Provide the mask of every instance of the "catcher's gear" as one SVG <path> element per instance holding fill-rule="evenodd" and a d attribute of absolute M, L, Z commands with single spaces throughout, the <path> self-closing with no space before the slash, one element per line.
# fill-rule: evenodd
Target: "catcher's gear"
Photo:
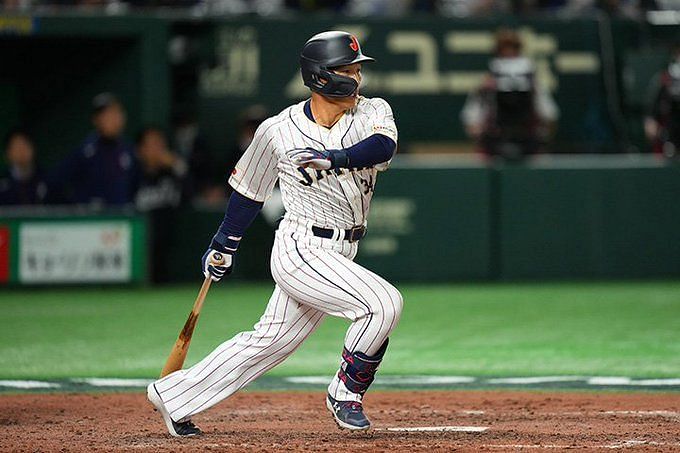
<path fill-rule="evenodd" d="M 210 248 L 209 248 L 202 257 L 202 263 L 203 273 L 206 278 L 209 277 L 214 281 L 219 281 L 223 276 L 231 273 L 233 265 L 233 255 L 226 253 Z"/>
<path fill-rule="evenodd" d="M 373 58 L 363 55 L 356 37 L 346 32 L 338 31 L 328 31 L 316 35 L 307 41 L 303 47 L 300 57 L 301 74 L 305 85 L 314 91 L 328 97 L 349 97 L 358 89 L 357 81 L 349 77 L 335 74 L 331 69 L 355 63 L 372 62 Z"/>

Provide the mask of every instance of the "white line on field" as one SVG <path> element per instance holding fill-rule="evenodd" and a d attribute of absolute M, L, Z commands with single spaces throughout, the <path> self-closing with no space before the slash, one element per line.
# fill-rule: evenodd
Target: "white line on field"
<path fill-rule="evenodd" d="M 373 430 L 378 431 L 405 432 L 483 432 L 489 429 L 488 427 L 466 426 L 433 426 L 429 427 L 398 427 L 376 428 Z"/>
<path fill-rule="evenodd" d="M 28 389 L 51 388 L 58 388 L 62 386 L 60 384 L 41 381 L 27 380 L 0 380 L 0 387 L 7 387 L 21 389 Z"/>
<path fill-rule="evenodd" d="M 485 383 L 494 384 L 535 384 L 557 382 L 561 382 L 582 381 L 588 378 L 581 376 L 539 376 L 535 377 L 522 377 L 500 378 L 488 379 Z"/>
<path fill-rule="evenodd" d="M 291 383 L 300 384 L 310 384 L 329 385 L 330 381 L 329 377 L 325 376 L 295 376 L 291 377 L 285 377 L 284 380 Z"/>
<path fill-rule="evenodd" d="M 615 376 L 607 377 L 601 376 L 603 377 L 592 377 L 587 379 L 587 384 L 592 385 L 631 385 L 632 381 L 630 377 L 623 377 Z"/>
<path fill-rule="evenodd" d="M 376 384 L 385 385 L 430 385 L 459 384 L 472 383 L 478 380 L 474 377 L 464 376 L 424 376 L 420 375 L 406 376 L 394 375 L 396 376 L 380 376 L 376 378 Z M 300 384 L 312 384 L 327 385 L 330 379 L 326 376 L 292 376 L 290 377 L 285 377 L 284 380 L 291 383 Z"/>
<path fill-rule="evenodd" d="M 637 380 L 633 381 L 631 385 L 655 386 L 665 386 L 680 385 L 680 378 L 670 378 L 668 379 L 645 379 Z"/>
<path fill-rule="evenodd" d="M 455 376 L 397 375 L 377 376 L 376 383 L 385 386 L 428 386 L 469 384 L 492 385 L 535 385 L 555 383 L 582 383 L 593 386 L 658 387 L 680 387 L 680 378 L 638 379 L 622 376 L 540 376 L 489 378 L 465 376 Z M 153 379 L 103 378 L 84 377 L 68 379 L 71 383 L 110 388 L 120 387 L 133 388 L 142 388 L 148 385 Z M 25 389 L 58 388 L 62 387 L 62 383 L 34 380 L 0 380 L 0 387 L 21 388 Z M 329 376 L 291 376 L 280 378 L 284 381 L 293 384 L 328 386 Z"/>
<path fill-rule="evenodd" d="M 634 380 L 628 377 L 614 376 L 608 377 L 592 377 L 587 379 L 587 384 L 592 385 L 608 385 L 631 386 L 675 386 L 680 385 L 680 378 L 654 379 L 644 379 Z"/>
<path fill-rule="evenodd" d="M 680 443 L 670 443 L 654 441 L 642 440 L 626 440 L 603 446 L 603 448 L 611 449 L 615 449 L 626 448 L 645 445 L 652 446 L 671 446 L 675 447 L 680 446 Z"/>
<path fill-rule="evenodd" d="M 75 378 L 70 380 L 72 383 L 83 383 L 98 387 L 147 387 L 154 380 L 150 379 L 137 379 L 115 378 Z"/>

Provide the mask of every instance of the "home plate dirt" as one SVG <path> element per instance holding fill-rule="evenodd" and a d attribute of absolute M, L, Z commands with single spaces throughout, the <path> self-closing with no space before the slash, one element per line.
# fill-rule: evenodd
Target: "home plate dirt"
<path fill-rule="evenodd" d="M 680 451 L 680 393 L 568 393 L 485 391 L 410 391 L 406 392 L 375 392 L 366 397 L 365 406 L 375 428 L 367 433 L 350 433 L 338 430 L 324 406 L 324 394 L 319 392 L 242 392 L 193 420 L 206 432 L 201 438 L 177 439 L 169 437 L 158 414 L 154 412 L 143 394 L 38 394 L 8 395 L 0 397 L 0 451 L 75 451 L 323 451 L 482 451 L 574 449 L 607 451 L 611 449 L 669 451 Z"/>

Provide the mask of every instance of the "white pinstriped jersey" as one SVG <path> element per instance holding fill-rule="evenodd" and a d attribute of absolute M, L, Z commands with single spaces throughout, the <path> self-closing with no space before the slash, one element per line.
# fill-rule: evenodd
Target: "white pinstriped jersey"
<path fill-rule="evenodd" d="M 388 167 L 389 161 L 374 168 L 321 172 L 296 167 L 287 155 L 296 148 L 335 149 L 346 148 L 378 132 L 396 141 L 397 133 L 391 109 L 385 100 L 360 98 L 356 108 L 348 111 L 330 130 L 319 126 L 304 115 L 304 102 L 291 106 L 259 127 L 252 143 L 237 164 L 229 182 L 236 191 L 261 203 L 268 198 L 275 184 L 279 180 L 287 217 L 277 231 L 271 256 L 271 268 L 276 287 L 265 312 L 251 331 L 241 333 L 217 347 L 212 353 L 188 369 L 174 372 L 152 384 L 172 420 L 185 420 L 226 398 L 284 360 L 317 328 L 327 314 L 352 320 L 343 344 L 350 353 L 361 352 L 372 357 L 384 344 L 400 318 L 403 302 L 400 292 L 387 281 L 353 261 L 359 242 L 351 242 L 339 235 L 329 238 L 297 233 L 311 225 L 327 228 L 344 229 L 365 224 L 377 172 Z M 336 400 L 361 402 L 363 396 L 347 387 L 340 373 L 336 373 L 328 387 L 329 396 Z"/>
<path fill-rule="evenodd" d="M 256 201 L 263 202 L 268 199 L 277 181 L 280 185 L 286 217 L 321 227 L 345 229 L 360 225 L 365 225 L 378 171 L 385 170 L 390 162 L 366 169 L 344 169 L 321 171 L 296 167 L 287 155 L 298 149 L 309 147 L 318 150 L 347 148 L 376 133 L 382 134 L 397 142 L 397 131 L 391 108 L 384 99 L 360 97 L 355 108 L 347 111 L 331 129 L 319 125 L 309 119 L 304 112 L 305 101 L 289 107 L 260 125 L 251 144 L 235 167 L 229 182 L 236 191 Z"/>

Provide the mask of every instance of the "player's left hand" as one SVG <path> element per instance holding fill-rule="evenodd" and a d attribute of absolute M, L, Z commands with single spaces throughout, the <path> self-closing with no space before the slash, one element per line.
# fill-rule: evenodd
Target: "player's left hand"
<path fill-rule="evenodd" d="M 305 168 L 310 168 L 318 170 L 327 170 L 331 168 L 332 164 L 329 153 L 326 151 L 321 151 L 310 148 L 306 148 L 302 149 L 297 149 L 287 153 L 292 162 L 297 166 Z"/>
<path fill-rule="evenodd" d="M 233 265 L 233 256 L 227 253 L 221 252 L 210 247 L 203 256 L 202 259 L 202 263 L 203 273 L 206 278 L 210 277 L 214 281 L 219 281 L 223 276 L 231 273 Z"/>

